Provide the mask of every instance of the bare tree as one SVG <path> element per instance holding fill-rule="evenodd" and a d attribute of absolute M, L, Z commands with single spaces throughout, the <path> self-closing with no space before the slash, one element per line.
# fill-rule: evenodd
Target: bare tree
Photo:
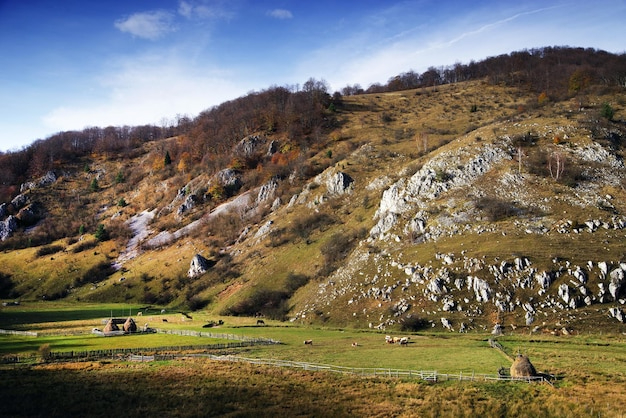
<path fill-rule="evenodd" d="M 562 153 L 558 151 L 554 151 L 548 158 L 548 166 L 551 177 L 556 181 L 560 179 L 563 173 L 566 161 L 565 157 Z"/>
<path fill-rule="evenodd" d="M 424 132 L 421 132 L 416 139 L 418 144 L 419 145 L 417 146 L 422 148 L 424 153 L 427 153 L 428 149 L 428 143 L 429 137 L 428 133 Z"/>

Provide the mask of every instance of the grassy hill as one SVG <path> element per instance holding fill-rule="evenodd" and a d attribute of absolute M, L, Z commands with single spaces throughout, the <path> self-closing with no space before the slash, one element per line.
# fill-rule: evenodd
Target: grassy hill
<path fill-rule="evenodd" d="M 617 281 L 611 294 L 611 271 L 619 270 L 626 253 L 623 224 L 626 219 L 623 155 L 625 90 L 593 87 L 581 94 L 553 98 L 522 87 L 495 84 L 483 79 L 415 89 L 337 97 L 323 111 L 325 123 L 301 136 L 270 129 L 242 133 L 224 155 L 209 153 L 199 160 L 193 158 L 194 132 L 142 143 L 122 153 L 92 153 L 55 168 L 56 181 L 22 191 L 38 219 L 2 243 L 0 258 L 1 295 L 5 299 L 143 303 L 233 315 L 257 315 L 306 323 L 330 323 L 342 326 L 416 329 L 442 326 L 444 317 L 454 329 L 490 329 L 496 322 L 528 331 L 536 327 L 548 332 L 582 332 L 593 329 L 624 331 L 624 324 L 609 315 L 609 308 L 624 309 L 626 284 Z M 208 272 L 191 279 L 187 274 L 191 259 L 198 253 L 212 262 Z M 340 173 L 353 181 L 347 189 L 333 190 L 330 183 Z M 225 168 L 233 171 L 239 182 L 235 188 L 219 179 Z M 145 228 L 136 222 L 141 214 L 150 214 Z M 139 233 L 145 234 L 137 246 L 130 240 Z M 262 187 L 268 192 L 264 201 L 257 198 Z M 548 275 L 548 285 L 539 283 L 541 274 Z M 599 263 L 606 262 L 608 271 L 604 276 Z M 248 144 L 252 152 L 240 150 Z"/>

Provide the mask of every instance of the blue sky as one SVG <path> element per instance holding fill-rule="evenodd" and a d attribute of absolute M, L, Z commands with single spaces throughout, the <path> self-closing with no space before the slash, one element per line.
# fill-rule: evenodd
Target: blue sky
<path fill-rule="evenodd" d="M 410 70 L 424 72 L 428 67 L 464 63 L 527 48 L 553 46 L 591 47 L 617 53 L 626 52 L 626 0 L 604 1 L 470 1 L 420 0 L 413 1 L 349 0 L 119 0 L 97 1 L 75 0 L 0 0 L 0 151 L 15 150 L 63 130 L 80 130 L 89 126 L 163 124 L 181 114 L 192 117 L 214 105 L 274 85 L 301 85 L 310 77 L 327 80 L 333 91 L 357 83 L 366 88 L 374 82 L 385 83 L 392 76 Z"/>

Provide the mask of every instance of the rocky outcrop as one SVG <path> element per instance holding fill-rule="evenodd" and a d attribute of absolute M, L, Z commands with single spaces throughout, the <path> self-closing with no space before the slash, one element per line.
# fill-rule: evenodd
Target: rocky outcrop
<path fill-rule="evenodd" d="M 249 135 L 241 140 L 235 147 L 234 151 L 239 154 L 245 157 L 250 157 L 256 153 L 261 152 L 262 148 L 266 144 L 267 140 L 264 136 L 258 135 Z"/>
<path fill-rule="evenodd" d="M 23 193 L 28 190 L 33 189 L 37 187 L 41 187 L 46 186 L 55 182 L 56 182 L 57 178 L 56 174 L 52 171 L 48 171 L 44 176 L 35 181 L 23 183 L 20 187 L 20 193 Z"/>
<path fill-rule="evenodd" d="M 611 271 L 609 276 L 610 280 L 608 288 L 610 294 L 613 300 L 617 300 L 623 288 L 626 283 L 626 277 L 625 273 L 626 267 L 626 263 L 621 263 L 619 267 Z"/>
<path fill-rule="evenodd" d="M 190 263 L 190 267 L 187 274 L 189 278 L 195 278 L 200 276 L 207 272 L 212 265 L 212 263 L 208 260 L 199 254 L 196 254 L 192 259 Z"/>
<path fill-rule="evenodd" d="M 349 192 L 354 181 L 349 175 L 340 171 L 329 177 L 326 182 L 327 189 L 329 194 L 334 195 L 341 195 Z"/>
<path fill-rule="evenodd" d="M 185 199 L 183 203 L 179 206 L 177 210 L 177 214 L 178 216 L 182 216 L 193 208 L 194 208 L 199 199 L 198 198 L 195 194 L 189 194 Z"/>
<path fill-rule="evenodd" d="M 17 229 L 18 224 L 16 218 L 10 214 L 4 221 L 0 221 L 0 241 L 3 241 L 10 237 Z"/>
<path fill-rule="evenodd" d="M 256 203 L 259 204 L 268 201 L 273 198 L 278 187 L 278 183 L 276 179 L 272 179 L 266 183 L 262 185 L 257 196 Z"/>
<path fill-rule="evenodd" d="M 216 181 L 223 187 L 233 192 L 237 191 L 242 185 L 240 174 L 235 170 L 231 168 L 220 170 L 215 176 Z"/>
<path fill-rule="evenodd" d="M 370 230 L 370 237 L 377 238 L 395 226 L 389 220 L 404 217 L 414 218 L 406 212 L 421 210 L 425 208 L 428 202 L 449 191 L 469 186 L 478 178 L 486 173 L 496 164 L 504 160 L 510 160 L 511 156 L 504 148 L 493 145 L 486 145 L 481 148 L 470 148 L 460 149 L 453 152 L 444 152 L 430 160 L 407 181 L 401 179 L 394 183 L 384 192 L 374 219 L 378 219 L 378 223 Z"/>

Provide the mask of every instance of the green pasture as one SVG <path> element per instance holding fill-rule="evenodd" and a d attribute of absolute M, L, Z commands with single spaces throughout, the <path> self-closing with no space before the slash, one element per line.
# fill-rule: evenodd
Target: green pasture
<path fill-rule="evenodd" d="M 498 338 L 507 354 L 490 347 L 488 341 L 491 335 L 482 333 L 436 333 L 390 334 L 396 336 L 409 336 L 409 344 L 403 346 L 385 343 L 385 333 L 365 330 L 312 327 L 267 320 L 265 325 L 257 325 L 255 318 L 233 317 L 213 318 L 199 311 L 188 315 L 167 311 L 162 315 L 160 308 L 142 309 L 143 316 L 136 316 L 140 306 L 85 304 L 70 304 L 33 302 L 17 306 L 3 307 L 0 311 L 0 329 L 25 330 L 37 332 L 37 337 L 19 335 L 0 335 L 0 355 L 13 354 L 34 355 L 42 345 L 49 344 L 51 351 L 74 351 L 191 346 L 198 346 L 224 342 L 224 339 L 155 333 L 105 337 L 91 334 L 91 328 L 103 328 L 102 320 L 111 317 L 126 318 L 130 312 L 140 328 L 146 322 L 150 327 L 162 330 L 175 329 L 250 337 L 269 338 L 280 341 L 280 345 L 262 345 L 228 350 L 229 354 L 258 358 L 276 359 L 361 368 L 378 368 L 424 370 L 436 370 L 441 373 L 495 374 L 500 367 L 508 368 L 511 363 L 510 357 L 519 352 L 528 355 L 538 370 L 559 376 L 574 375 L 583 379 L 626 380 L 626 338 L 621 335 L 607 336 L 593 335 L 560 337 L 537 335 L 509 335 Z M 223 326 L 203 328 L 207 321 L 224 320 Z M 303 340 L 313 340 L 313 345 L 305 345 Z"/>

